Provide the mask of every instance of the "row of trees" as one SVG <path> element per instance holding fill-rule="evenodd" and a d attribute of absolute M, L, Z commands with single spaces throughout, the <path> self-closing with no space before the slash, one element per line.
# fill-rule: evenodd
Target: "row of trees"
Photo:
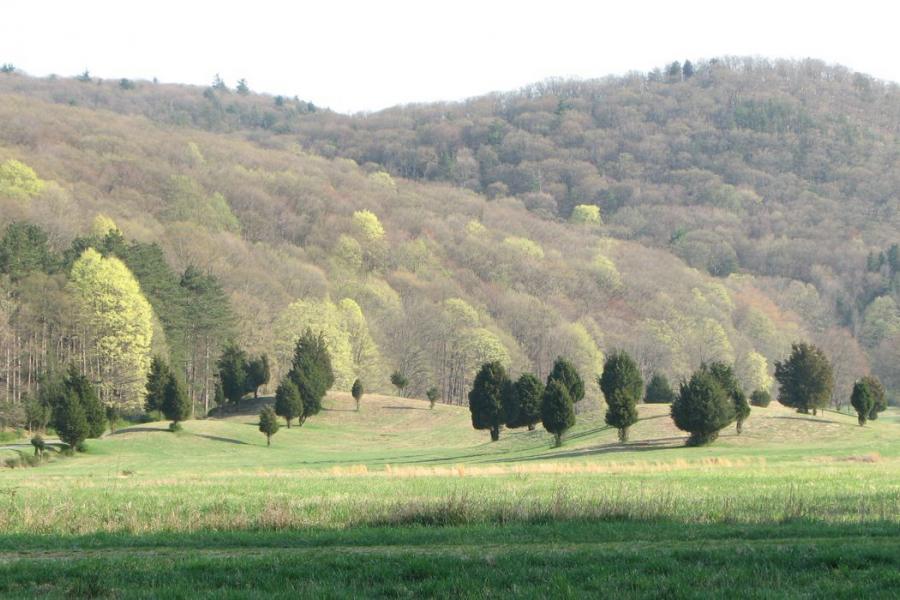
<path fill-rule="evenodd" d="M 627 442 L 630 427 L 638 421 L 637 405 L 640 401 L 671 404 L 671 417 L 678 428 L 689 433 L 687 445 L 704 445 L 715 441 L 722 429 L 735 422 L 738 435 L 751 411 L 751 405 L 766 407 L 771 399 L 768 390 L 753 390 L 749 401 L 731 366 L 721 361 L 704 363 L 688 378 L 681 382 L 677 394 L 672 390 L 664 376 L 654 375 L 646 389 L 637 363 L 626 351 L 617 350 L 606 358 L 598 383 L 606 402 L 605 423 L 617 429 L 619 442 Z M 569 361 L 561 357 L 556 362 L 545 386 L 532 374 L 524 372 L 516 382 L 511 380 L 500 362 L 484 363 L 468 396 L 473 428 L 490 430 L 492 441 L 499 439 L 501 426 L 533 428 L 540 420 L 559 446 L 563 434 L 576 422 L 573 404 L 583 397 L 584 385 L 581 377 Z M 832 368 L 823 351 L 809 343 L 793 344 L 791 354 L 784 360 L 776 363 L 776 379 L 779 384 L 779 402 L 802 413 L 816 413 L 830 403 L 833 384 Z M 851 403 L 858 413 L 860 426 L 887 407 L 884 389 L 877 377 L 869 375 L 857 381 L 853 389 Z"/>

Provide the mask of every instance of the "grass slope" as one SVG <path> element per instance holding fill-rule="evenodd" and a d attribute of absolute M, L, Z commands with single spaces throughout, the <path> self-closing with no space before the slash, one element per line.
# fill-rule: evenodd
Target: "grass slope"
<path fill-rule="evenodd" d="M 164 422 L 132 427 L 89 443 L 89 453 L 36 468 L 0 471 L 0 595 L 7 597 L 484 597 L 502 592 L 523 597 L 562 597 L 592 594 L 620 597 L 840 597 L 890 597 L 900 583 L 900 426 L 894 411 L 861 429 L 850 416 L 830 412 L 818 417 L 798 415 L 777 405 L 753 411 L 741 437 L 727 431 L 711 448 L 684 448 L 684 434 L 673 428 L 665 406 L 644 405 L 628 445 L 620 446 L 599 413 L 585 412 L 561 449 L 550 449 L 550 436 L 542 431 L 504 431 L 499 442 L 490 443 L 488 433 L 472 431 L 466 408 L 374 395 L 366 396 L 357 414 L 348 395 L 333 394 L 322 413 L 299 428 L 281 429 L 269 449 L 256 427 L 256 404 L 225 418 L 186 422 L 182 434 L 167 433 Z"/>

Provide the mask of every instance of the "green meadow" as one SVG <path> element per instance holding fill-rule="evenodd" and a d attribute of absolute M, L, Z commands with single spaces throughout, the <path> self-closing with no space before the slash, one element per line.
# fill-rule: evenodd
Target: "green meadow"
<path fill-rule="evenodd" d="M 384 396 L 366 396 L 358 413 L 349 395 L 331 394 L 322 412 L 299 427 L 280 429 L 269 448 L 257 427 L 258 406 L 249 401 L 240 413 L 184 423 L 183 432 L 171 434 L 163 422 L 128 427 L 89 443 L 87 452 L 71 458 L 55 456 L 37 468 L 0 469 L 0 595 L 7 597 L 413 597 L 583 597 L 896 597 L 900 584 L 900 415 L 895 408 L 861 428 L 853 416 L 829 411 L 817 416 L 801 415 L 776 405 L 754 409 L 740 436 L 728 429 L 711 447 L 686 448 L 664 405 L 642 405 L 629 442 L 621 446 L 598 412 L 584 412 L 559 449 L 544 430 L 504 430 L 498 443 L 471 427 L 467 408 Z M 0 460 L 16 451 L 0 449 Z"/>

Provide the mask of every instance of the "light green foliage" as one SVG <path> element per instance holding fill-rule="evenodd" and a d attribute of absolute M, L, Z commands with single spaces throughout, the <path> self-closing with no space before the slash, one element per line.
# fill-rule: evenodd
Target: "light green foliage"
<path fill-rule="evenodd" d="M 311 328 L 314 332 L 322 332 L 327 342 L 335 378 L 335 388 L 341 390 L 349 390 L 354 380 L 363 374 L 358 372 L 377 355 L 377 348 L 365 340 L 351 340 L 351 331 L 368 335 L 361 311 L 357 312 L 358 307 L 352 300 L 339 306 L 329 299 L 310 299 L 298 299 L 290 304 L 279 316 L 275 325 L 276 338 L 275 347 L 276 373 L 284 373 L 289 367 L 296 342 L 307 328 Z M 360 363 L 354 360 L 355 355 L 360 358 Z M 354 349 L 356 343 L 356 354 Z"/>
<path fill-rule="evenodd" d="M 378 186 L 394 191 L 396 191 L 396 183 L 393 178 L 389 173 L 383 171 L 379 171 L 370 174 L 368 179 Z"/>
<path fill-rule="evenodd" d="M 380 351 L 370 332 L 366 318 L 361 308 L 357 302 L 349 298 L 344 298 L 338 304 L 341 320 L 341 327 L 346 334 L 351 348 L 351 357 L 355 375 L 366 381 L 377 381 L 383 378 L 383 369 Z"/>
<path fill-rule="evenodd" d="M 115 391 L 125 404 L 139 406 L 145 377 L 149 367 L 152 338 L 152 308 L 141 292 L 139 284 L 123 262 L 114 257 L 103 257 L 95 250 L 89 247 L 73 265 L 70 278 L 72 287 L 81 304 L 90 327 L 89 331 L 91 347 L 97 354 L 102 370 L 101 392 L 106 399 Z"/>
<path fill-rule="evenodd" d="M 189 221 L 213 231 L 223 231 L 240 232 L 240 224 L 224 196 L 218 192 L 209 195 L 198 182 L 187 176 L 177 175 L 172 177 L 165 190 L 165 197 L 167 205 L 164 213 L 167 219 L 174 221 Z"/>
<path fill-rule="evenodd" d="M 187 144 L 186 154 L 189 165 L 196 167 L 204 165 L 206 162 L 205 158 L 197 143 L 190 140 Z"/>
<path fill-rule="evenodd" d="M 19 200 L 25 200 L 37 196 L 46 187 L 46 182 L 40 179 L 31 167 L 15 159 L 10 159 L 0 163 L 0 197 L 5 196 Z"/>
<path fill-rule="evenodd" d="M 503 242 L 505 246 L 520 255 L 534 259 L 540 259 L 544 258 L 544 251 L 542 247 L 534 241 L 527 238 L 516 236 L 507 236 Z"/>
<path fill-rule="evenodd" d="M 622 284 L 621 276 L 613 260 L 598 252 L 591 264 L 591 268 L 595 275 L 600 286 L 605 289 L 612 290 L 620 288 Z"/>
<path fill-rule="evenodd" d="M 487 228 L 479 221 L 474 219 L 469 221 L 466 225 L 466 231 L 468 235 L 473 236 L 479 236 L 487 232 Z"/>
<path fill-rule="evenodd" d="M 470 328 L 478 326 L 480 319 L 478 313 L 475 308 L 465 301 L 459 298 L 451 298 L 444 301 L 444 311 L 452 327 L 457 328 Z"/>
<path fill-rule="evenodd" d="M 385 231 L 378 217 L 372 212 L 368 210 L 358 210 L 353 213 L 352 219 L 354 231 L 360 240 L 364 243 L 371 243 L 381 241 L 384 237 Z"/>
<path fill-rule="evenodd" d="M 93 219 L 91 227 L 91 234 L 101 239 L 105 238 L 110 233 L 117 233 L 121 234 L 121 232 L 113 219 L 99 212 Z"/>
<path fill-rule="evenodd" d="M 334 255 L 339 260 L 341 265 L 352 272 L 358 272 L 362 269 L 363 263 L 363 251 L 359 242 L 355 238 L 342 233 L 339 237 L 334 249 Z"/>
<path fill-rule="evenodd" d="M 509 351 L 497 335 L 486 328 L 474 328 L 464 331 L 464 342 L 465 354 L 470 364 L 478 364 L 488 362 L 495 362 L 505 365 L 509 365 L 510 361 Z"/>
<path fill-rule="evenodd" d="M 570 222 L 578 224 L 602 224 L 602 220 L 599 206 L 580 204 L 575 206 L 570 217 Z"/>
<path fill-rule="evenodd" d="M 736 369 L 738 379 L 745 390 L 770 390 L 774 382 L 774 378 L 770 375 L 766 358 L 761 354 L 755 351 L 750 351 L 740 357 L 736 365 Z"/>

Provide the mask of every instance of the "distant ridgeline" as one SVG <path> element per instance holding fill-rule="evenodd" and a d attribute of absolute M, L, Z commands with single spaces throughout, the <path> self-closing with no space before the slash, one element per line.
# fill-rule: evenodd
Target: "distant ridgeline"
<path fill-rule="evenodd" d="M 677 383 L 708 361 L 728 363 L 745 390 L 771 390 L 774 362 L 790 353 L 792 341 L 808 340 L 823 348 L 835 369 L 834 403 L 848 404 L 856 377 L 871 370 L 883 381 L 890 399 L 900 395 L 900 173 L 894 167 L 900 96 L 896 87 L 817 61 L 785 62 L 727 59 L 596 81 L 549 81 L 512 93 L 455 103 L 407 106 L 359 116 L 340 115 L 298 100 L 252 94 L 245 83 L 232 92 L 220 80 L 208 89 L 125 80 L 30 78 L 10 68 L 0 74 L 0 321 L 0 405 L 12 423 L 47 372 L 74 364 L 98 386 L 102 402 L 138 408 L 153 355 L 162 356 L 183 379 L 195 410 L 207 410 L 216 397 L 217 361 L 232 340 L 252 356 L 269 355 L 274 383 L 289 371 L 295 342 L 309 328 L 327 340 L 337 389 L 348 390 L 357 378 L 371 391 L 391 391 L 390 373 L 403 374 L 406 394 L 421 397 L 434 387 L 445 402 L 464 403 L 479 366 L 497 360 L 512 377 L 527 371 L 543 381 L 558 356 L 567 356 L 585 378 L 584 411 L 603 401 L 597 381 L 606 357 L 618 348 L 632 356 L 646 382 L 658 373 Z"/>

